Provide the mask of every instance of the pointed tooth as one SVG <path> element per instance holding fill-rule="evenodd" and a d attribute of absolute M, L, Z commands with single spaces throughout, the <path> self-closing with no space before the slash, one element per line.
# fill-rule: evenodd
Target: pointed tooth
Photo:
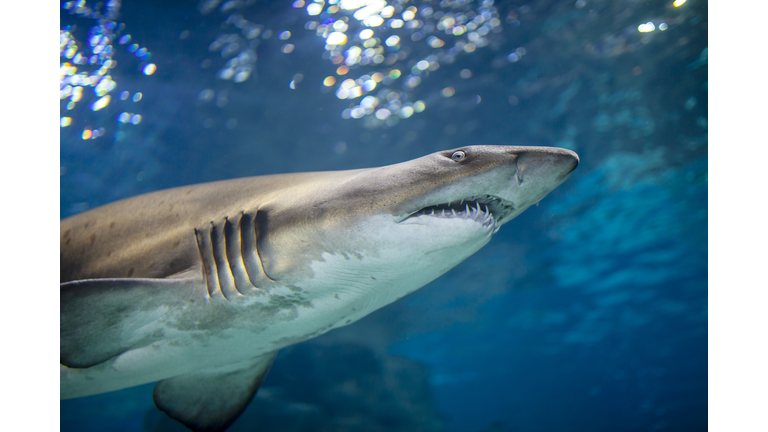
<path fill-rule="evenodd" d="M 478 212 L 481 212 L 480 205 L 480 203 L 478 202 L 476 202 L 476 207 Z"/>
<path fill-rule="evenodd" d="M 464 201 L 464 199 L 461 199 L 460 202 L 459 206 L 460 205 L 462 205 Z"/>
<path fill-rule="evenodd" d="M 445 209 L 442 209 L 441 214 L 442 217 L 446 216 L 445 215 Z"/>
<path fill-rule="evenodd" d="M 451 212 L 453 217 L 457 216 L 456 215 L 456 213 L 454 209 L 452 208 L 451 207 Z"/>
<path fill-rule="evenodd" d="M 488 218 L 489 216 L 489 209 L 487 204 L 485 207 L 485 217 Z"/>
<path fill-rule="evenodd" d="M 470 209 L 468 204 L 465 204 L 465 210 L 468 215 L 471 215 Z"/>

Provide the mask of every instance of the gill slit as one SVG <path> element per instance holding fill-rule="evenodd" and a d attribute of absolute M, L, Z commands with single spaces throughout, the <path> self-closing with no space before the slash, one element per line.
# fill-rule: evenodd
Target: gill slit
<path fill-rule="evenodd" d="M 256 215 L 243 212 L 240 221 L 240 230 L 241 236 L 240 240 L 241 250 L 241 257 L 245 270 L 252 285 L 258 289 L 275 281 L 267 275 L 257 246 L 258 238 L 261 233 L 257 231 L 257 227 L 256 223 L 259 212 L 258 209 Z"/>
<path fill-rule="evenodd" d="M 218 278 L 215 261 L 213 257 L 210 233 L 211 230 L 209 226 L 208 229 L 199 229 L 195 228 L 194 231 L 199 253 L 202 263 L 202 267 L 203 277 L 205 281 L 207 290 L 206 291 L 209 299 L 213 297 L 217 291 L 221 292 L 218 288 Z"/>
<path fill-rule="evenodd" d="M 247 294 L 248 290 L 255 288 L 250 282 L 249 278 L 245 269 L 241 252 L 242 249 L 240 243 L 241 238 L 240 231 L 240 220 L 233 222 L 227 217 L 225 217 L 224 227 L 223 231 L 225 243 L 226 261 L 227 261 L 229 270 L 233 278 L 233 285 L 236 292 L 241 295 Z"/>

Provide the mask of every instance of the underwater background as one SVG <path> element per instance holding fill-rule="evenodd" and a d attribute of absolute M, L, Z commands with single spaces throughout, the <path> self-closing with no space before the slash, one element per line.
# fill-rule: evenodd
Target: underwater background
<path fill-rule="evenodd" d="M 126 197 L 173 186 L 262 174 L 370 167 L 400 162 L 445 149 L 475 144 L 560 146 L 577 151 L 582 162 L 568 181 L 499 231 L 487 246 L 433 283 L 349 326 L 281 351 L 260 390 L 230 431 L 695 431 L 707 429 L 708 223 L 708 6 L 706 1 L 562 0 L 522 1 L 466 0 L 351 0 L 305 1 L 135 0 L 81 1 L 61 2 L 60 218 Z M 60 402 L 60 424 L 63 431 L 186 431 L 153 406 L 150 385 Z"/>

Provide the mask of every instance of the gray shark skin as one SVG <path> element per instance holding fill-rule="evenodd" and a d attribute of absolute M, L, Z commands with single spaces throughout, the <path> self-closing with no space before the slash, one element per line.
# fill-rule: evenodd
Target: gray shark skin
<path fill-rule="evenodd" d="M 580 162 L 574 151 L 546 147 L 472 146 L 440 152 L 391 166 L 343 171 L 288 174 L 236 179 L 164 190 L 115 202 L 66 219 L 60 222 L 60 390 L 62 399 L 91 395 L 158 381 L 152 394 L 158 408 L 194 431 L 222 431 L 232 423 L 252 399 L 278 350 L 353 322 L 429 283 L 486 245 L 497 230 L 564 182 Z"/>

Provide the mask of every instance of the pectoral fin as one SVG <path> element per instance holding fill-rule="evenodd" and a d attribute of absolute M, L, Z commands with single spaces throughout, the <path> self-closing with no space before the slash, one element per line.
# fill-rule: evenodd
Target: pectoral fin
<path fill-rule="evenodd" d="M 87 368 L 103 362 L 133 348 L 144 346 L 162 338 L 162 328 L 155 322 L 171 311 L 178 313 L 194 302 L 196 298 L 203 298 L 204 286 L 200 278 L 166 279 L 97 279 L 68 282 L 60 285 L 60 363 L 71 368 Z"/>
<path fill-rule="evenodd" d="M 237 365 L 199 371 L 160 381 L 154 388 L 153 395 L 155 405 L 170 417 L 180 422 L 195 432 L 201 431 L 210 432 L 222 431 L 231 425 L 244 410 L 261 384 L 277 353 L 273 352 Z"/>

